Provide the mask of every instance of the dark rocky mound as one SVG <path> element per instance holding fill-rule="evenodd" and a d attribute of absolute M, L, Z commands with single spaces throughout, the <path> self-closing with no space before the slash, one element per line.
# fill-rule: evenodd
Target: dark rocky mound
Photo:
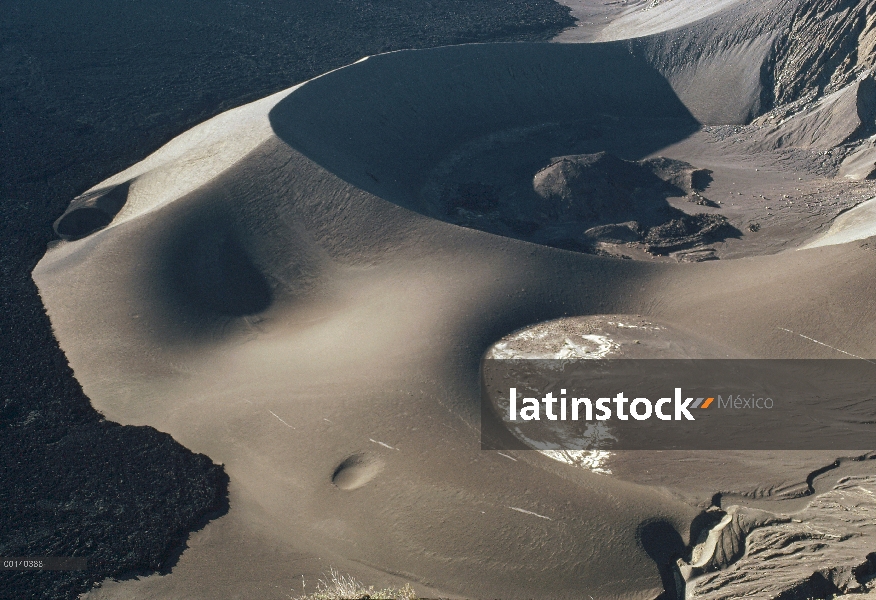
<path fill-rule="evenodd" d="M 538 212 L 552 221 L 574 222 L 592 226 L 635 220 L 646 226 L 655 225 L 663 220 L 665 209 L 664 197 L 673 192 L 682 193 L 666 181 L 658 177 L 649 169 L 641 164 L 622 160 L 611 154 L 603 152 L 595 154 L 563 157 L 537 173 L 533 180 L 533 188 L 542 201 Z"/>
<path fill-rule="evenodd" d="M 711 171 L 707 169 L 698 169 L 686 162 L 657 156 L 639 162 L 643 167 L 672 186 L 691 195 L 698 195 L 706 189 L 712 183 Z"/>
<path fill-rule="evenodd" d="M 689 214 L 670 205 L 667 197 L 684 197 L 700 205 L 717 206 L 700 195 L 711 181 L 710 171 L 696 168 L 686 162 L 660 157 L 638 161 L 627 161 L 605 152 L 561 157 L 536 173 L 532 181 L 533 198 L 503 197 L 496 187 L 477 182 L 460 184 L 445 190 L 444 199 L 448 214 L 457 224 L 560 248 L 585 252 L 601 252 L 600 243 L 637 245 L 651 254 L 666 254 L 720 240 L 740 233 L 720 214 Z"/>
<path fill-rule="evenodd" d="M 102 420 L 84 396 L 55 340 L 30 273 L 54 235 L 51 226 L 74 196 L 147 155 L 169 139 L 210 116 L 372 54 L 395 49 L 483 41 L 546 40 L 573 23 L 568 11 L 551 0 L 440 0 L 429 2 L 335 0 L 324 2 L 266 0 L 258 3 L 204 0 L 105 3 L 97 0 L 39 0 L 7 6 L 0 24 L 0 155 L 0 290 L 0 536 L 0 555 L 72 555 L 92 557 L 88 572 L 0 572 L 0 599 L 75 598 L 93 582 L 112 575 L 168 568 L 187 533 L 222 504 L 227 486 L 221 469 L 151 428 L 122 427 Z M 120 190 L 86 198 L 57 223 L 59 234 L 74 239 L 106 224 L 124 193 Z"/>

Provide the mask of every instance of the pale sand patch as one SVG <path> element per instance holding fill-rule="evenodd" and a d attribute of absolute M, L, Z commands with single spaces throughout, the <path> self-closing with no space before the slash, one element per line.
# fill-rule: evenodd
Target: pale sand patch
<path fill-rule="evenodd" d="M 579 20 L 579 24 L 560 33 L 554 40 L 560 42 L 597 42 L 648 36 L 685 26 L 710 17 L 738 3 L 743 0 L 666 0 L 659 3 L 648 0 L 608 2 L 588 0 L 558 0 L 560 4 L 570 7 L 572 16 Z"/>
<path fill-rule="evenodd" d="M 829 245 L 847 243 L 871 237 L 876 235 L 876 199 L 870 199 L 836 217 L 826 232 L 817 236 L 800 249 L 813 248 Z"/>

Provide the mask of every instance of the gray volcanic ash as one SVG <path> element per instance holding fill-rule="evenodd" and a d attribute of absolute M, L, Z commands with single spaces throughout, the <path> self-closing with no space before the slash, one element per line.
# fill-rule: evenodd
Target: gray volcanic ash
<path fill-rule="evenodd" d="M 205 122 L 76 201 L 57 226 L 69 239 L 51 247 L 33 273 L 63 348 L 94 405 L 119 422 L 153 425 L 226 466 L 231 482 L 231 510 L 183 558 L 171 576 L 108 586 L 93 598 L 145 594 L 155 597 L 234 597 L 253 587 L 232 577 L 221 585 L 198 587 L 205 565 L 222 564 L 231 572 L 258 553 L 258 573 L 274 583 L 316 577 L 328 564 L 373 583 L 413 582 L 422 593 L 505 598 L 667 598 L 756 596 L 771 572 L 767 597 L 784 598 L 869 589 L 873 463 L 865 449 L 850 449 L 846 462 L 829 452 L 625 453 L 591 462 L 537 453 L 496 454 L 478 451 L 479 360 L 501 339 L 541 342 L 597 343 L 601 357 L 655 355 L 870 359 L 876 355 L 872 236 L 876 227 L 869 204 L 851 210 L 873 195 L 864 155 L 873 148 L 870 3 L 794 0 L 699 2 L 625 3 L 598 28 L 584 25 L 576 34 L 609 41 L 586 44 L 482 44 L 376 55 Z M 102 191 L 127 186 L 126 200 L 105 226 L 90 217 Z M 579 18 L 592 3 L 575 2 Z"/>

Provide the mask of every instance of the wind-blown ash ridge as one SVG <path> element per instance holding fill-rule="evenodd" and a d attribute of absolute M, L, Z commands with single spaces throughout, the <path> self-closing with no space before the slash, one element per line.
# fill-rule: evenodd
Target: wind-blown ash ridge
<path fill-rule="evenodd" d="M 689 590 L 705 590 L 698 568 L 749 569 L 739 551 L 754 533 L 787 521 L 754 515 L 755 529 L 718 519 L 709 557 L 692 554 L 716 491 L 790 487 L 805 481 L 811 465 L 833 461 L 818 452 L 773 460 L 731 455 L 726 466 L 691 477 L 685 462 L 667 464 L 658 475 L 620 463 L 611 477 L 526 452 L 510 457 L 477 452 L 478 361 L 492 344 L 518 329 L 574 315 L 637 315 L 664 324 L 666 333 L 650 332 L 647 346 L 681 340 L 714 340 L 707 347 L 750 358 L 873 357 L 876 321 L 871 275 L 876 258 L 861 229 L 817 247 L 796 251 L 847 206 L 861 201 L 867 182 L 829 181 L 858 198 L 833 201 L 826 178 L 805 160 L 859 142 L 869 129 L 865 78 L 815 90 L 812 103 L 792 107 L 793 118 L 751 122 L 772 108 L 770 80 L 762 74 L 785 22 L 796 14 L 779 5 L 740 2 L 686 27 L 642 38 L 594 44 L 488 44 L 388 53 L 363 60 L 204 123 L 94 190 L 128 185 L 126 202 L 107 226 L 53 247 L 33 272 L 60 341 L 94 405 L 119 422 L 153 425 L 226 466 L 232 483 L 229 516 L 199 539 L 170 576 L 117 585 L 105 593 L 149 593 L 158 597 L 252 594 L 280 581 L 316 577 L 325 561 L 362 579 L 393 585 L 409 581 L 433 594 L 504 597 L 677 597 Z M 696 190 L 704 204 L 662 197 L 678 211 L 726 218 L 742 235 L 726 240 L 691 240 L 691 251 L 716 259 L 703 262 L 638 253 L 634 261 L 569 251 L 451 222 L 442 188 L 465 183 L 479 193 L 507 177 L 521 191 L 560 157 L 607 157 L 628 165 L 684 165 L 710 175 Z M 204 590 L 195 584 L 207 566 L 238 564 L 262 546 L 274 549 L 250 574 Z M 831 209 L 811 210 L 805 197 L 831 203 Z M 690 551 L 688 582 L 676 561 Z M 775 593 L 788 593 L 800 580 L 789 576 Z M 730 14 L 747 16 L 730 35 Z"/>

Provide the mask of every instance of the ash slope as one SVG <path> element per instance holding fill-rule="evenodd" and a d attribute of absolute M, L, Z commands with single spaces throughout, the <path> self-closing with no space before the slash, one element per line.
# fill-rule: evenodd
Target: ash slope
<path fill-rule="evenodd" d="M 548 123 L 630 160 L 660 153 L 692 154 L 713 161 L 714 188 L 726 185 L 731 173 L 745 172 L 749 183 L 759 179 L 754 162 L 719 163 L 721 145 L 709 156 L 691 109 L 700 99 L 692 88 L 676 90 L 645 56 L 621 42 L 595 45 L 478 45 L 378 55 L 225 115 L 182 136 L 152 157 L 98 186 L 104 192 L 128 184 L 126 202 L 106 229 L 53 247 L 33 273 L 63 346 L 94 405 L 124 423 L 150 423 L 226 465 L 231 479 L 231 512 L 185 554 L 177 573 L 113 588 L 114 594 L 201 597 L 266 594 L 303 576 L 311 582 L 327 567 L 324 561 L 378 584 L 409 580 L 442 594 L 508 597 L 573 597 L 586 590 L 596 597 L 655 597 L 671 584 L 661 574 L 668 556 L 643 549 L 638 540 L 645 524 L 654 523 L 682 548 L 700 508 L 657 489 L 585 472 L 537 455 L 511 460 L 477 451 L 477 363 L 489 345 L 519 327 L 565 315 L 629 313 L 657 317 L 697 337 L 718 339 L 731 350 L 752 357 L 835 357 L 836 348 L 860 356 L 873 356 L 872 251 L 860 243 L 697 264 L 620 261 L 553 249 L 443 223 L 422 190 L 452 152 L 504 132 L 510 138 Z M 229 579 L 206 584 L 200 575 L 217 564 L 229 565 Z M 569 140 L 550 134 L 539 151 L 550 157 Z M 747 96 L 718 107 L 730 115 L 750 107 Z M 799 173 L 775 168 L 768 179 L 774 186 Z M 607 127 L 608 136 L 575 135 L 594 126 Z M 351 475 L 335 486 L 333 475 L 350 468 Z M 723 486 L 748 475 L 724 473 Z M 256 547 L 271 547 L 273 557 L 255 553 Z M 766 478 L 780 475 L 761 464 Z"/>
<path fill-rule="evenodd" d="M 634 544 L 642 523 L 656 518 L 684 546 L 694 506 L 716 489 L 751 494 L 831 459 L 802 455 L 771 467 L 772 457 L 735 457 L 739 468 L 698 478 L 674 471 L 666 477 L 688 504 L 540 460 L 472 465 L 458 449 L 470 441 L 476 360 L 489 344 L 516 327 L 567 314 L 640 313 L 661 318 L 701 337 L 718 337 L 735 351 L 751 356 L 872 356 L 871 249 L 865 242 L 757 257 L 802 244 L 870 188 L 828 179 L 871 127 L 866 88 L 868 4 L 800 3 L 736 4 L 705 21 L 643 39 L 578 49 L 483 47 L 374 57 L 201 127 L 134 169 L 104 182 L 82 206 L 124 189 L 125 202 L 107 229 L 55 248 L 35 273 L 66 351 L 96 404 L 124 422 L 152 423 L 229 465 L 235 511 L 196 541 L 174 575 L 114 588 L 114 593 L 161 596 L 271 593 L 304 573 L 311 581 L 325 569 L 317 555 L 372 582 L 414 580 L 426 591 L 484 595 L 571 595 L 590 588 L 600 595 L 673 592 L 652 556 Z M 494 146 L 511 156 L 524 140 L 537 172 L 553 156 L 610 150 L 631 161 L 658 153 L 712 170 L 713 181 L 706 191 L 747 234 L 714 250 L 717 257 L 751 257 L 700 265 L 652 265 L 573 255 L 439 223 L 440 209 L 423 190 L 461 155 L 489 162 Z M 508 523 L 497 503 L 511 480 L 543 491 L 510 505 L 561 522 L 561 534 L 526 523 Z M 549 511 L 584 486 L 614 506 L 622 497 L 628 506 L 610 514 L 611 533 L 593 533 L 586 507 Z M 100 358 L 118 365 L 117 384 L 134 384 L 126 398 L 111 398 L 98 373 Z M 424 452 L 420 433 L 423 416 L 454 434 Z M 595 538 L 604 549 L 598 574 L 562 554 L 589 555 Z M 229 565 L 229 577 L 211 587 L 199 583 L 215 564 Z M 338 399 L 365 396 L 370 414 L 338 408 Z M 471 531 L 500 532 L 496 545 L 481 543 L 471 552 Z M 509 556 L 502 540 L 523 537 L 531 554 Z M 93 325 L 94 339 L 77 338 L 69 323 L 83 319 Z M 316 447 L 322 455 L 288 468 L 288 457 Z M 485 524 L 466 520 L 469 505 L 482 506 Z M 81 306 L 98 307 L 112 328 L 83 312 Z M 372 540 L 388 531 L 392 541 L 375 553 Z M 532 567 L 554 583 L 532 587 Z M 544 551 L 546 540 L 561 540 L 559 555 Z M 647 480 L 633 469 L 622 480 Z M 193 422 L 184 411 L 211 414 Z M 60 295 L 73 280 L 74 297 Z M 387 502 L 384 489 L 400 490 Z"/>
<path fill-rule="evenodd" d="M 431 148 L 412 140 L 431 140 L 437 151 L 464 135 L 473 120 L 492 115 L 485 129 L 539 105 L 543 116 L 560 115 L 580 101 L 582 75 L 572 67 L 601 68 L 588 49 L 546 45 L 457 46 L 429 52 L 403 52 L 371 58 L 207 123 L 103 187 L 129 180 L 128 200 L 110 226 L 80 240 L 58 245 L 56 259 L 43 262 L 34 274 L 49 305 L 57 299 L 73 310 L 84 298 L 54 296 L 52 281 L 68 280 L 86 296 L 97 290 L 93 316 L 117 331 L 112 339 L 96 333 L 88 350 L 75 341 L 63 345 L 83 381 L 99 356 L 121 358 L 109 380 L 86 388 L 93 401 L 115 418 L 150 423 L 157 412 L 169 420 L 156 425 L 191 447 L 211 446 L 210 455 L 221 456 L 232 480 L 230 523 L 282 551 L 262 568 L 275 571 L 260 584 L 270 586 L 304 573 L 311 584 L 325 567 L 317 557 L 374 582 L 405 578 L 455 594 L 570 597 L 586 585 L 602 596 L 659 593 L 663 585 L 657 567 L 635 540 L 641 523 L 656 518 L 683 537 L 697 510 L 661 493 L 618 481 L 589 481 L 585 472 L 556 470 L 550 459 L 514 462 L 500 456 L 482 457 L 477 449 L 477 364 L 491 337 L 559 309 L 521 299 L 505 310 L 483 310 L 506 295 L 481 283 L 507 277 L 501 288 L 516 289 L 519 275 L 499 265 L 530 255 L 529 245 L 446 224 L 404 208 L 347 182 L 274 134 L 277 129 L 299 136 L 312 152 L 322 151 L 346 175 L 377 184 L 404 149 L 392 147 L 402 139 L 414 147 L 407 160 L 425 161 Z M 544 106 L 537 87 L 507 86 L 477 72 L 508 73 L 513 64 L 524 68 L 531 52 L 559 71 L 543 74 L 542 83 L 554 86 L 556 106 Z M 443 76 L 460 97 L 398 95 L 394 106 L 382 91 L 401 66 L 408 81 L 428 85 Z M 340 465 L 381 464 L 367 483 L 345 490 L 331 482 Z M 170 595 L 255 593 L 259 582 L 243 577 L 228 588 L 164 592 Z M 449 115 L 445 127 L 423 132 L 420 109 Z M 97 400 L 123 381 L 135 382 L 119 406 Z M 397 129 L 362 130 L 364 117 L 380 123 L 379 110 L 392 115 Z M 360 124 L 336 138 L 320 128 L 320 118 L 341 126 L 347 118 Z M 682 107 L 664 85 L 653 91 L 691 127 Z M 100 283 L 93 279 L 106 251 L 120 259 Z M 466 120 L 451 117 L 480 97 L 482 114 Z M 379 194 L 400 193 L 408 183 L 395 176 Z M 326 109 L 323 85 L 336 89 L 333 114 Z M 268 293 L 250 296 L 252 277 L 260 278 Z M 571 53 L 572 65 L 551 59 L 557 50 Z M 363 111 L 343 104 L 365 99 L 373 103 Z M 595 553 L 590 540 L 604 538 L 606 551 Z M 367 139 L 379 131 L 388 137 L 381 145 Z M 363 155 L 348 158 L 361 140 Z M 609 111 L 611 101 L 592 94 Z"/>
<path fill-rule="evenodd" d="M 1 528 L 5 555 L 87 552 L 102 564 L 89 572 L 0 574 L 0 597 L 75 597 L 90 581 L 136 569 L 164 568 L 174 561 L 173 550 L 215 501 L 221 502 L 225 487 L 218 468 L 153 430 L 116 427 L 92 410 L 58 346 L 29 273 L 54 237 L 50 224 L 64 209 L 70 197 L 132 163 L 191 126 L 227 108 L 268 94 L 367 54 L 399 48 L 485 40 L 546 39 L 570 21 L 563 8 L 548 0 L 495 3 L 443 0 L 422 6 L 393 1 L 367 5 L 357 2 L 190 2 L 183 5 L 159 1 L 145 3 L 61 2 L 38 1 L 7 6 L 0 27 L 3 84 L 0 88 L 2 218 L 0 222 L 2 295 L 0 378 L 3 382 L 2 427 L 3 447 L 18 448 L 3 465 L 4 496 Z M 147 529 L 138 510 L 149 513 Z M 52 449 L 65 448 L 63 460 Z"/>
<path fill-rule="evenodd" d="M 728 0 L 717 2 L 700 2 L 696 0 L 668 0 L 658 3 L 647 0 L 634 0 L 606 5 L 588 0 L 564 0 L 578 20 L 578 26 L 567 30 L 556 38 L 559 42 L 629 40 L 631 48 L 641 48 L 655 67 L 670 80 L 680 95 L 700 95 L 688 108 L 706 124 L 746 123 L 755 117 L 779 107 L 795 111 L 823 94 L 835 91 L 853 82 L 858 73 L 874 66 L 876 37 L 873 0 Z"/>

